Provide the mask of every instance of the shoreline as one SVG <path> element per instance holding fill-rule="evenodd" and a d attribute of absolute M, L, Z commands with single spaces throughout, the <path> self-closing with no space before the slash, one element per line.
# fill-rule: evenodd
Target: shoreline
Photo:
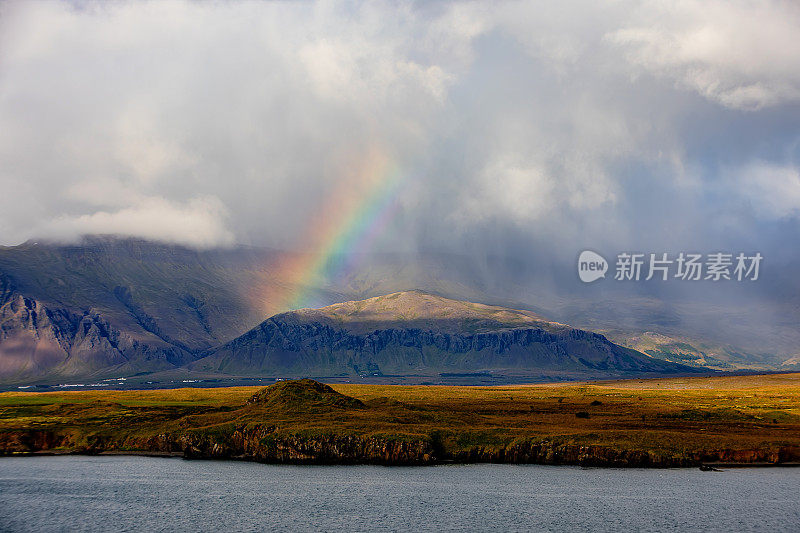
<path fill-rule="evenodd" d="M 718 472 L 725 471 L 718 469 L 769 468 L 800 468 L 800 461 L 794 461 L 773 463 L 769 462 L 704 462 L 696 464 L 673 466 L 636 465 L 616 466 L 591 465 L 568 463 L 506 462 L 480 461 L 468 462 L 452 460 L 439 460 L 420 464 L 359 462 L 319 462 L 315 461 L 301 462 L 263 461 L 242 457 L 188 457 L 181 452 L 121 451 L 110 450 L 94 453 L 66 450 L 43 450 L 30 452 L 15 452 L 0 454 L 0 462 L 4 458 L 39 457 L 66 457 L 70 456 L 91 457 L 144 457 L 162 459 L 181 459 L 189 461 L 224 461 L 243 462 L 272 465 L 309 466 L 382 466 L 390 468 L 405 467 L 467 466 L 476 465 L 501 465 L 567 467 L 601 469 L 641 469 L 652 470 L 675 469 L 700 469 L 706 471 Z"/>
<path fill-rule="evenodd" d="M 202 449 L 197 447 L 198 441 L 182 450 L 58 449 L 19 450 L 0 449 L 0 457 L 92 456 L 133 456 L 193 460 L 232 461 L 270 464 L 335 466 L 360 465 L 395 466 L 423 466 L 495 464 L 558 466 L 572 466 L 592 468 L 638 468 L 653 469 L 676 468 L 697 468 L 710 471 L 735 468 L 789 468 L 800 467 L 800 450 L 794 448 L 767 451 L 743 450 L 703 451 L 690 456 L 664 456 L 638 450 L 616 450 L 595 446 L 552 446 L 546 449 L 539 443 L 530 443 L 521 451 L 519 445 L 492 451 L 475 449 L 455 454 L 444 452 L 438 458 L 424 442 L 422 447 L 405 444 L 405 450 L 416 449 L 422 454 L 399 456 L 355 456 L 351 454 L 331 455 L 324 446 L 317 446 L 312 452 L 309 441 L 301 443 L 295 440 L 293 446 L 286 445 L 278 454 L 274 448 L 270 454 L 265 449 L 245 451 L 239 450 L 223 449 L 217 445 Z M 700 458 L 737 456 L 761 459 L 740 461 L 720 460 L 704 460 Z M 328 442 L 352 442 L 353 437 L 328 437 Z M 776 461 L 762 460 L 766 455 L 774 457 Z M 383 442 L 381 449 L 386 450 L 389 442 Z"/>

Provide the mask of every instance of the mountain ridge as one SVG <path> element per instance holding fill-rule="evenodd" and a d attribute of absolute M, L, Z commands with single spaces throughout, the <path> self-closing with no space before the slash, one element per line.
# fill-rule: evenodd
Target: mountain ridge
<path fill-rule="evenodd" d="M 297 285 L 276 267 L 286 257 L 276 250 L 247 247 L 201 250 L 128 238 L 89 236 L 74 244 L 60 244 L 34 241 L 0 250 L 0 382 L 27 382 L 40 379 L 104 378 L 182 369 L 262 323 L 265 316 L 275 316 L 273 295 L 301 290 L 320 306 L 334 302 L 380 299 L 415 288 L 433 298 L 455 297 L 452 301 L 490 302 L 497 305 L 471 304 L 451 311 L 456 315 L 421 318 L 402 313 L 395 316 L 381 315 L 378 308 L 369 316 L 362 314 L 359 324 L 347 319 L 347 308 L 316 321 L 335 328 L 344 321 L 349 334 L 366 335 L 375 322 L 395 323 L 395 329 L 430 329 L 452 334 L 491 332 L 506 323 L 526 323 L 544 331 L 562 327 L 548 317 L 557 317 L 563 326 L 600 332 L 613 342 L 658 358 L 700 367 L 747 368 L 748 360 L 765 369 L 783 362 L 736 349 L 715 350 L 682 335 L 669 334 L 676 341 L 652 346 L 636 340 L 645 332 L 663 330 L 650 328 L 635 331 L 611 329 L 623 314 L 638 313 L 639 307 L 628 308 L 629 302 L 621 300 L 611 312 L 607 301 L 586 318 L 604 312 L 609 320 L 573 320 L 581 307 L 577 303 L 570 313 L 553 313 L 547 302 L 521 292 L 514 298 L 502 297 L 510 291 L 481 283 L 480 273 L 460 270 L 458 258 L 386 256 L 362 265 L 340 281 L 317 286 Z M 486 312 L 468 316 L 462 313 L 478 309 Z M 312 315 L 325 312 L 318 309 L 303 312 Z M 690 354 L 685 347 L 687 343 L 697 348 Z M 449 307 L 439 302 L 439 310 Z"/>
<path fill-rule="evenodd" d="M 306 375 L 365 375 L 400 374 L 433 375 L 450 372 L 504 372 L 528 377 L 546 375 L 569 377 L 608 377 L 631 374 L 694 372 L 688 367 L 655 359 L 615 344 L 599 334 L 544 320 L 530 312 L 453 300 L 421 291 L 404 291 L 359 301 L 351 301 L 316 309 L 302 309 L 272 316 L 248 332 L 214 350 L 199 360 L 189 364 L 190 369 L 201 371 L 245 374 Z"/>
<path fill-rule="evenodd" d="M 467 331 L 492 331 L 525 325 L 538 327 L 544 329 L 556 329 L 568 326 L 553 321 L 549 321 L 530 311 L 453 299 L 418 289 L 412 289 L 364 299 L 341 302 L 318 308 L 303 308 L 279 314 L 279 316 L 290 316 L 301 317 L 305 320 L 326 321 L 340 326 L 354 333 L 368 333 L 372 324 L 384 329 L 391 329 L 392 324 L 402 325 L 403 328 L 428 327 L 434 330 L 445 330 L 452 328 L 460 332 Z"/>

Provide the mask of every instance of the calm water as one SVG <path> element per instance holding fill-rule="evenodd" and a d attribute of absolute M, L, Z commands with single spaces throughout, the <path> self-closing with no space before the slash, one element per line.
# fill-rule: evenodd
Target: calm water
<path fill-rule="evenodd" d="M 692 469 L 670 470 L 585 469 L 569 467 L 486 465 L 426 467 L 306 467 L 134 457 L 39 457 L 35 458 L 0 458 L 0 531 L 261 531 L 273 529 L 347 531 L 391 530 L 604 531 L 612 530 L 665 531 L 800 531 L 800 469 L 736 469 L 714 474 Z"/>

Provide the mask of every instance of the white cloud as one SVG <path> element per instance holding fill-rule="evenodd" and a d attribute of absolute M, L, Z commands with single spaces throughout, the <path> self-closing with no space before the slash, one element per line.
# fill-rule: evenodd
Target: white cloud
<path fill-rule="evenodd" d="M 778 166 L 770 163 L 761 162 L 752 164 L 745 168 L 737 170 L 739 184 L 737 188 L 742 194 L 742 199 L 751 204 L 759 216 L 771 219 L 800 216 L 800 171 L 797 167 L 785 165 Z"/>
<path fill-rule="evenodd" d="M 214 197 L 194 198 L 183 204 L 174 204 L 162 198 L 153 197 L 142 199 L 135 205 L 111 212 L 97 211 L 91 214 L 58 217 L 33 230 L 31 237 L 46 236 L 58 240 L 74 240 L 84 235 L 97 234 L 124 235 L 133 235 L 156 241 L 182 243 L 201 248 L 233 244 L 234 236 L 225 228 L 226 208 Z"/>
<path fill-rule="evenodd" d="M 800 30 L 800 5 L 790 2 L 737 2 L 714 0 L 685 0 L 680 2 L 644 2 L 633 10 L 625 27 L 608 32 L 608 41 L 621 47 L 626 53 L 629 61 L 645 70 L 669 79 L 729 108 L 750 110 L 800 100 L 800 41 L 797 37 Z"/>
<path fill-rule="evenodd" d="M 469 199 L 469 207 L 465 214 L 469 218 L 474 219 L 488 214 L 494 216 L 498 211 L 507 213 L 522 223 L 529 223 L 549 214 L 552 210 L 557 208 L 557 199 L 555 181 L 542 166 L 535 163 L 516 160 L 513 156 L 509 155 L 490 162 L 484 170 L 480 178 L 481 187 L 474 190 Z"/>
<path fill-rule="evenodd" d="M 554 157 L 538 161 L 532 160 L 520 153 L 505 153 L 490 161 L 478 176 L 474 185 L 466 187 L 462 195 L 463 209 L 457 213 L 460 223 L 472 223 L 495 217 L 500 213 L 520 224 L 525 225 L 559 217 L 559 213 L 566 211 L 590 212 L 613 204 L 616 197 L 609 179 L 590 157 L 583 160 L 573 154 L 562 159 L 557 163 Z"/>

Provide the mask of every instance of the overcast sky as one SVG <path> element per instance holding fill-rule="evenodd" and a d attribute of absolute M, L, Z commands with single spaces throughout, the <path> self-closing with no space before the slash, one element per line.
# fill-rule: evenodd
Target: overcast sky
<path fill-rule="evenodd" d="M 800 5 L 796 2 L 683 1 L 589 2 L 342 3 L 130 2 L 0 3 L 0 244 L 16 244 L 31 238 L 69 239 L 83 233 L 120 233 L 204 247 L 237 243 L 290 247 L 299 244 L 313 215 L 347 183 L 349 165 L 379 150 L 400 172 L 396 213 L 374 245 L 379 249 L 423 249 L 530 256 L 532 248 L 572 260 L 580 249 L 659 251 L 741 249 L 796 260 L 800 205 Z"/>

